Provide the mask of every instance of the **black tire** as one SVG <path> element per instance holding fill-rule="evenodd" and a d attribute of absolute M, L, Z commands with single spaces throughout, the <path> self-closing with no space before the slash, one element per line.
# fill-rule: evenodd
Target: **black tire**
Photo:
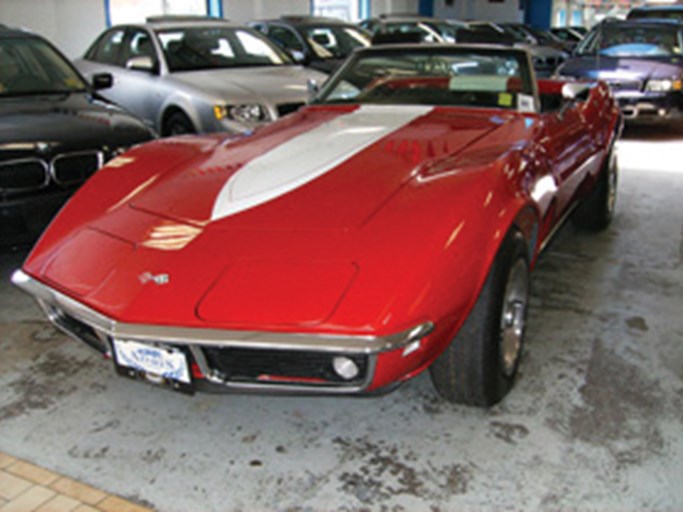
<path fill-rule="evenodd" d="M 429 369 L 432 381 L 439 395 L 447 401 L 462 404 L 487 407 L 494 405 L 504 398 L 513 385 L 521 358 L 528 305 L 529 287 L 529 261 L 525 240 L 519 231 L 512 229 L 508 234 L 496 257 L 475 305 L 465 322 L 451 343 Z M 517 291 L 511 294 L 511 288 Z"/>
<path fill-rule="evenodd" d="M 614 215 L 616 200 L 618 176 L 618 165 L 615 152 L 611 150 L 605 163 L 592 190 L 583 202 L 574 213 L 572 217 L 572 221 L 578 228 L 591 231 L 600 231 L 606 229 L 611 222 Z"/>
<path fill-rule="evenodd" d="M 192 122 L 187 115 L 182 112 L 178 111 L 170 115 L 164 123 L 163 130 L 163 136 L 171 136 L 196 133 L 196 130 Z"/>

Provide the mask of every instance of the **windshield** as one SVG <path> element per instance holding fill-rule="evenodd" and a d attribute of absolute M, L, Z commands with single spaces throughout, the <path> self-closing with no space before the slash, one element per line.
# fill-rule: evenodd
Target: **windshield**
<path fill-rule="evenodd" d="M 577 51 L 578 55 L 593 55 L 597 53 L 604 56 L 623 57 L 664 57 L 674 55 L 681 55 L 682 49 L 681 32 L 674 27 L 666 25 L 656 26 L 649 25 L 637 26 L 633 24 L 627 27 L 616 25 L 603 25 L 589 34 L 578 47 Z"/>
<path fill-rule="evenodd" d="M 384 24 L 383 32 L 390 34 L 405 34 L 418 33 L 422 42 L 439 43 L 444 41 L 438 32 L 424 23 L 416 21 L 406 21 L 404 22 L 388 22 Z"/>
<path fill-rule="evenodd" d="M 319 103 L 361 103 L 407 105 L 455 105 L 471 107 L 488 107 L 532 111 L 534 107 L 533 93 L 528 68 L 519 53 L 499 52 L 492 50 L 478 52 L 451 49 L 444 51 L 389 51 L 355 55 L 325 86 L 318 98 Z"/>
<path fill-rule="evenodd" d="M 317 57 L 322 59 L 339 58 L 345 58 L 356 48 L 370 46 L 370 38 L 363 32 L 353 27 L 343 26 L 306 26 L 302 30 L 305 37 L 314 51 Z"/>
<path fill-rule="evenodd" d="M 9 96 L 58 93 L 67 93 L 86 90 L 87 85 L 69 63 L 47 43 L 40 39 L 32 37 L 0 38 L 0 96 Z"/>
<path fill-rule="evenodd" d="M 182 71 L 255 66 L 273 66 L 291 64 L 291 60 L 287 57 L 285 53 L 261 35 L 251 30 L 239 28 L 210 26 L 170 29 L 157 32 L 168 67 L 171 72 Z"/>
<path fill-rule="evenodd" d="M 527 43 L 531 42 L 531 39 L 527 33 L 523 28 L 517 26 L 511 25 L 501 25 L 501 27 L 506 33 L 514 38 L 518 42 L 522 42 Z"/>

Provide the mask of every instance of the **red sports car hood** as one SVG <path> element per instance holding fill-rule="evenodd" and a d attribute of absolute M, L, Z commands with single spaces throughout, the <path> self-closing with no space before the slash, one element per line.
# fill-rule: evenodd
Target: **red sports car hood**
<path fill-rule="evenodd" d="M 393 307 L 388 308 L 403 271 L 415 257 L 429 258 L 423 247 L 446 232 L 449 246 L 461 230 L 444 221 L 456 203 L 464 213 L 474 211 L 490 191 L 486 184 L 475 190 L 473 173 L 452 173 L 453 166 L 485 166 L 517 141 L 526 125 L 520 116 L 481 110 L 422 107 L 342 106 L 314 107 L 264 127 L 251 136 L 223 140 L 218 136 L 176 138 L 145 145 L 113 161 L 82 188 L 36 246 L 24 269 L 100 312 L 122 321 L 141 323 L 223 326 L 240 329 L 315 329 L 371 332 L 378 326 L 392 332 L 411 326 L 391 325 Z M 442 175 L 453 179 L 432 179 Z"/>
<path fill-rule="evenodd" d="M 462 112 L 456 117 L 428 106 L 386 106 L 365 105 L 358 107 L 312 107 L 297 115 L 297 121 L 265 129 L 250 137 L 221 145 L 201 159 L 194 159 L 169 171 L 131 199 L 131 205 L 139 210 L 217 229 L 228 229 L 238 224 L 239 228 L 296 229 L 351 228 L 359 225 L 415 174 L 418 170 L 446 153 L 452 156 L 500 124 L 483 115 L 462 116 Z"/>

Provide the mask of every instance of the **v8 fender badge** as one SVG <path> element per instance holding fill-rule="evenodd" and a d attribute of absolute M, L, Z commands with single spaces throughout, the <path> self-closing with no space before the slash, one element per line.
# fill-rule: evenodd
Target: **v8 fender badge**
<path fill-rule="evenodd" d="M 152 282 L 157 285 L 165 285 L 169 283 L 170 279 L 169 274 L 163 273 L 157 274 L 153 274 L 148 271 L 139 275 L 138 278 L 143 285 L 149 282 Z"/>

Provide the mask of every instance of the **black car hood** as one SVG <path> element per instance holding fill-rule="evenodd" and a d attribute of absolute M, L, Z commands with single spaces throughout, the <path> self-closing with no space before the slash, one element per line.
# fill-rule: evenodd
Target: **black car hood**
<path fill-rule="evenodd" d="M 567 60 L 557 73 L 578 78 L 587 78 L 608 80 L 631 79 L 644 80 L 652 78 L 666 79 L 680 76 L 683 64 L 678 57 L 644 59 L 621 57 L 593 56 L 578 56 Z"/>
<path fill-rule="evenodd" d="M 112 104 L 86 93 L 42 95 L 16 97 L 0 97 L 0 159 L 13 159 L 38 152 L 51 153 L 72 150 L 107 148 L 113 150 L 151 139 L 154 135 L 142 122 Z"/>

